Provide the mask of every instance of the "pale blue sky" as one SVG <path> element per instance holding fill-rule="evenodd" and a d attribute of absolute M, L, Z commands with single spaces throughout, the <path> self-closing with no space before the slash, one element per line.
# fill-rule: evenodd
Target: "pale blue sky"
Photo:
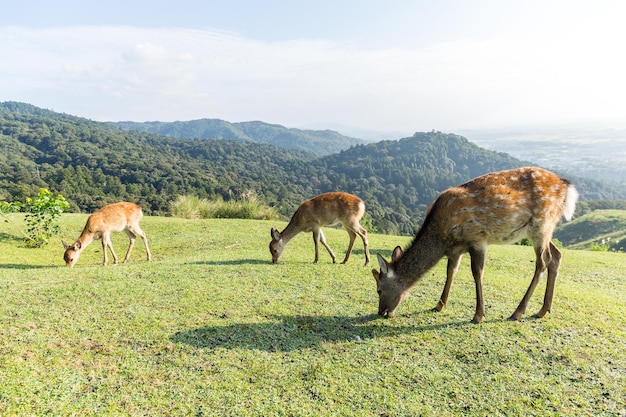
<path fill-rule="evenodd" d="M 19 101 L 95 120 L 168 121 L 218 117 L 232 122 L 258 120 L 294 127 L 332 128 L 349 134 L 359 130 L 409 133 L 433 129 L 451 132 L 468 129 L 556 125 L 593 124 L 604 127 L 625 128 L 626 62 L 623 51 L 626 38 L 626 2 L 616 0 L 520 1 L 505 0 L 383 1 L 242 1 L 24 1 L 4 3 L 0 17 L 0 101 Z"/>

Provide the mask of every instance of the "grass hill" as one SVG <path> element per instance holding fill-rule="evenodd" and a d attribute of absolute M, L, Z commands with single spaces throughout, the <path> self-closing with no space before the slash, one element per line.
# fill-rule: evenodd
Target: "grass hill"
<path fill-rule="evenodd" d="M 293 416 L 473 416 L 498 415 L 620 416 L 626 412 L 626 287 L 624 254 L 565 250 L 552 312 L 541 320 L 529 317 L 540 308 L 543 286 L 539 285 L 529 306 L 529 315 L 519 322 L 506 321 L 525 292 L 533 272 L 533 249 L 522 246 L 494 246 L 489 249 L 485 273 L 486 320 L 480 325 L 470 324 L 475 301 L 469 262 L 465 259 L 453 286 L 447 308 L 438 314 L 432 312 L 445 281 L 445 262 L 440 262 L 411 292 L 394 319 L 378 319 L 375 283 L 358 247 L 348 264 L 332 264 L 326 255 L 315 265 L 310 235 L 301 234 L 289 243 L 279 265 L 270 264 L 268 228 L 285 226 L 273 222 L 237 220 L 189 220 L 147 216 L 141 223 L 150 240 L 153 261 L 146 262 L 142 244 L 136 245 L 128 264 L 103 267 L 100 242 L 88 246 L 73 270 L 63 266 L 61 243 L 34 250 L 20 246 L 19 236 L 4 228 L 0 236 L 0 415 L 100 415 Z M 388 257 L 392 247 L 407 244 L 411 238 L 370 234 L 371 249 Z M 77 238 L 85 222 L 86 214 L 64 214 L 61 219 L 62 238 Z M 345 231 L 330 229 L 325 234 L 337 254 L 345 250 L 348 241 Z M 112 237 L 118 253 L 125 250 L 128 239 L 120 232 Z"/>
<path fill-rule="evenodd" d="M 332 154 L 358 144 L 364 144 L 364 140 L 348 137 L 331 130 L 304 130 L 289 128 L 276 124 L 270 124 L 259 121 L 233 123 L 217 119 L 199 119 L 201 120 L 166 122 L 115 122 L 110 124 L 126 130 L 138 131 L 170 136 L 177 138 L 224 139 L 268 144 L 283 148 L 309 151 L 321 156 Z"/>
<path fill-rule="evenodd" d="M 561 226 L 555 236 L 565 245 L 573 249 L 586 249 L 593 248 L 607 250 L 626 251 L 626 210 L 595 210 Z"/>

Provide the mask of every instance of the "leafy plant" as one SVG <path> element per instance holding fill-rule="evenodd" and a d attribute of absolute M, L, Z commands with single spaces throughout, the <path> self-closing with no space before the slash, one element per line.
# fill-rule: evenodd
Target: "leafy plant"
<path fill-rule="evenodd" d="M 59 233 L 59 219 L 61 214 L 65 211 L 69 209 L 70 205 L 61 194 L 55 195 L 45 188 L 41 188 L 36 199 L 27 198 L 25 203 L 17 202 L 0 202 L 0 213 L 5 219 L 5 221 L 10 221 L 8 214 L 21 211 L 26 213 L 25 220 L 25 230 L 19 229 L 24 236 L 27 246 L 35 248 L 41 247 L 47 244 L 51 237 Z"/>

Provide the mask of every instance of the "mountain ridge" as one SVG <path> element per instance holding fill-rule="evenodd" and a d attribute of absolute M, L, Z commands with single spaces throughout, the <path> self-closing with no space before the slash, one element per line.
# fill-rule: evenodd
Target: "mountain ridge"
<path fill-rule="evenodd" d="M 355 145 L 366 143 L 363 139 L 349 137 L 332 130 L 304 130 L 286 127 L 279 124 L 272 124 L 260 121 L 236 122 L 232 123 L 224 120 L 218 119 L 203 118 L 189 121 L 161 122 L 136 122 L 128 121 L 106 123 L 127 130 L 141 131 L 179 138 L 197 139 L 222 139 L 244 141 L 269 144 L 284 148 L 309 151 L 319 156 L 325 156 L 348 148 Z"/>
<path fill-rule="evenodd" d="M 227 200 L 253 193 L 264 203 L 274 207 L 287 219 L 302 201 L 323 192 L 339 190 L 354 193 L 364 198 L 374 229 L 387 233 L 410 234 L 421 222 L 425 210 L 440 191 L 487 172 L 531 164 L 504 153 L 486 150 L 458 135 L 434 131 L 417 133 L 407 138 L 354 145 L 337 153 L 319 157 L 309 151 L 289 149 L 256 142 L 219 139 L 181 139 L 150 133 L 126 130 L 109 124 L 12 103 L 0 105 L 0 199 L 21 201 L 36 194 L 40 186 L 63 194 L 70 202 L 74 211 L 92 212 L 110 202 L 128 200 L 140 203 L 148 214 L 165 214 L 178 195 L 195 195 L 202 198 L 222 197 Z M 574 181 L 583 199 L 607 200 L 624 198 L 624 193 L 598 182 L 577 178 L 568 178 Z"/>

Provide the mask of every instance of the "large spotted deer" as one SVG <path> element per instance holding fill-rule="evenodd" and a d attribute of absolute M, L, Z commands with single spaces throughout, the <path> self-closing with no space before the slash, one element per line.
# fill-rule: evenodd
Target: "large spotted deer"
<path fill-rule="evenodd" d="M 103 257 L 104 255 L 103 265 L 107 265 L 108 261 L 107 254 L 107 248 L 110 250 L 116 265 L 118 262 L 118 258 L 114 251 L 110 236 L 112 232 L 124 231 L 130 239 L 130 243 L 125 257 L 123 262 L 127 262 L 136 239 L 137 234 L 141 237 L 144 243 L 147 254 L 147 261 L 151 260 L 151 253 L 148 246 L 148 240 L 144 231 L 140 228 L 139 223 L 143 216 L 142 208 L 136 204 L 128 202 L 119 202 L 104 207 L 90 215 L 84 228 L 78 239 L 71 246 L 63 242 L 65 250 L 64 257 L 67 266 L 71 267 L 76 263 L 81 253 L 93 240 L 102 239 Z"/>
<path fill-rule="evenodd" d="M 380 271 L 373 270 L 379 296 L 379 315 L 393 317 L 398 306 L 412 286 L 443 257 L 447 256 L 447 277 L 440 300 L 434 309 L 439 312 L 445 307 L 453 279 L 464 253 L 470 254 L 476 294 L 476 309 L 472 322 L 480 323 L 484 316 L 484 306 L 482 284 L 485 255 L 488 244 L 502 244 L 515 242 L 526 236 L 531 240 L 536 256 L 535 272 L 529 287 L 510 320 L 519 320 L 524 313 L 542 273 L 548 269 L 547 283 L 543 305 L 535 317 L 542 317 L 551 310 L 555 286 L 562 254 L 551 242 L 554 231 L 562 216 L 568 220 L 573 216 L 578 195 L 574 186 L 568 181 L 551 172 L 535 167 L 522 168 L 491 173 L 476 178 L 466 183 L 443 191 L 430 206 L 423 224 L 409 248 L 404 252 L 398 246 L 393 251 L 390 263 L 377 254 Z"/>
<path fill-rule="evenodd" d="M 322 243 L 332 258 L 334 264 L 336 260 L 336 256 L 328 244 L 322 230 L 322 226 L 328 226 L 339 222 L 343 225 L 350 237 L 349 245 L 343 263 L 348 261 L 357 235 L 362 238 L 365 254 L 365 265 L 369 265 L 370 259 L 367 232 L 359 223 L 365 212 L 365 203 L 357 196 L 343 192 L 329 192 L 317 196 L 301 203 L 285 229 L 281 232 L 273 228 L 271 230 L 272 239 L 269 245 L 273 263 L 277 263 L 287 243 L 300 232 L 312 232 L 315 246 L 315 264 L 319 261 L 318 241 Z"/>

